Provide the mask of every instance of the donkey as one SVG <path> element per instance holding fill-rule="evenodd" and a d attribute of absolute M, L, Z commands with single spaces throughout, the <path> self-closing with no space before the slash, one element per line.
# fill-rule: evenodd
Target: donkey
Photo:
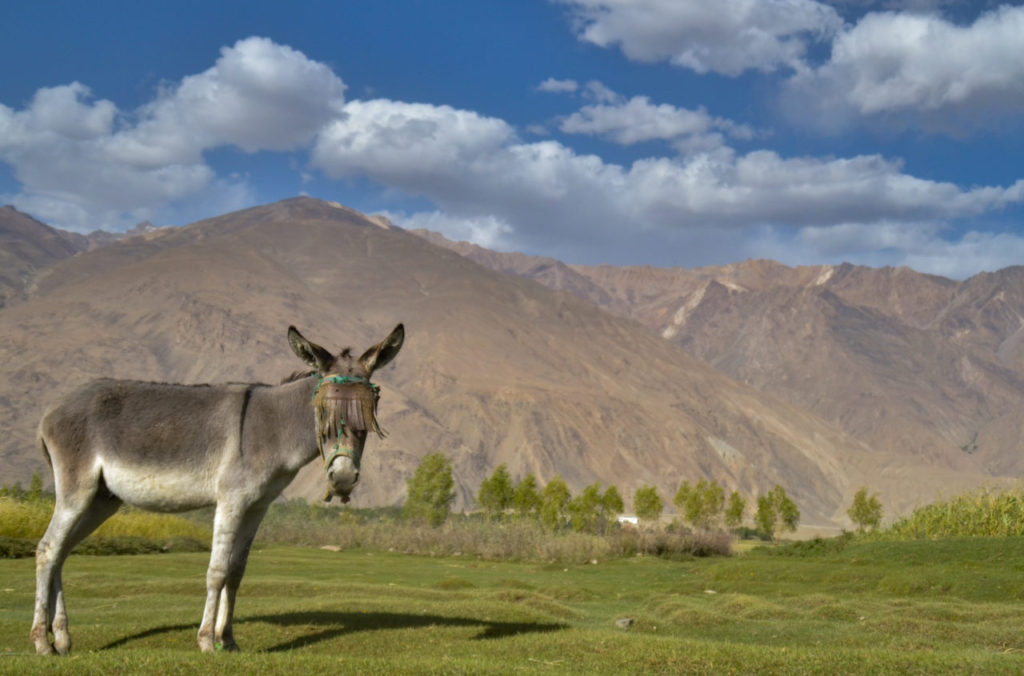
<path fill-rule="evenodd" d="M 359 478 L 360 463 L 368 429 L 383 435 L 375 416 L 379 388 L 370 382 L 371 373 L 394 360 L 404 341 L 404 327 L 400 323 L 386 338 L 355 359 L 348 348 L 335 356 L 289 327 L 287 337 L 293 352 L 313 370 L 295 375 L 277 387 L 259 384 L 181 385 L 102 379 L 84 385 L 45 413 L 39 427 L 39 442 L 53 472 L 56 501 L 52 519 L 37 547 L 35 612 L 30 636 L 38 654 L 67 654 L 71 647 L 61 576 L 62 566 L 71 549 L 117 511 L 122 503 L 153 511 L 178 512 L 214 505 L 215 511 L 205 606 L 197 638 L 201 651 L 238 650 L 231 628 L 235 599 L 255 533 L 268 508 L 300 469 L 319 454 L 323 458 L 328 486 L 326 501 L 336 494 L 346 503 Z"/>

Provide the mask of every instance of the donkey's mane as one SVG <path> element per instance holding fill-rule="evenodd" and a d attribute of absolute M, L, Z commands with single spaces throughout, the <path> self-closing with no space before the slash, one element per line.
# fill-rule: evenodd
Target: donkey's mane
<path fill-rule="evenodd" d="M 298 371 L 294 372 L 285 378 L 280 382 L 281 385 L 290 383 L 311 376 L 316 375 L 317 371 L 315 370 L 308 370 L 306 371 Z M 351 347 L 345 347 L 339 355 L 340 358 L 346 359 L 351 357 L 352 349 Z"/>
<path fill-rule="evenodd" d="M 286 377 L 279 383 L 282 385 L 287 384 L 308 377 L 315 375 L 317 372 L 314 370 L 307 371 L 297 371 Z"/>

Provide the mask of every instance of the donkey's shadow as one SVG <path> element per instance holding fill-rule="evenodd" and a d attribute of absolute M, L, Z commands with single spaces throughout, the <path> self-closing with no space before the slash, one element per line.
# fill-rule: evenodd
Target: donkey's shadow
<path fill-rule="evenodd" d="M 498 639 L 522 634 L 554 632 L 568 627 L 563 624 L 532 622 L 499 622 L 474 618 L 378 612 L 352 612 L 308 611 L 237 618 L 237 624 L 264 623 L 285 627 L 298 625 L 311 627 L 311 632 L 257 652 L 282 652 L 304 647 L 356 632 L 395 629 L 412 629 L 430 626 L 447 627 L 479 627 L 480 631 L 472 640 Z M 195 625 L 174 625 L 153 628 L 123 637 L 104 646 L 102 650 L 114 649 L 134 641 L 165 633 L 195 629 Z"/>

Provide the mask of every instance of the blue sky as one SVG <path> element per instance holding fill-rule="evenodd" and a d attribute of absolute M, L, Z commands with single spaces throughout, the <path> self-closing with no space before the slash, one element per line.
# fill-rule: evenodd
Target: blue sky
<path fill-rule="evenodd" d="M 938 0 L 716 0 L 522 0 L 274 3 L 250 2 L 40 2 L 0 4 L 0 64 L 0 199 L 48 223 L 72 230 L 124 230 L 143 220 L 173 225 L 302 194 L 338 201 L 367 213 L 384 213 L 402 227 L 425 227 L 496 249 L 548 255 L 570 262 L 699 266 L 763 257 L 794 264 L 908 265 L 918 270 L 960 278 L 1024 261 L 1024 5 Z"/>

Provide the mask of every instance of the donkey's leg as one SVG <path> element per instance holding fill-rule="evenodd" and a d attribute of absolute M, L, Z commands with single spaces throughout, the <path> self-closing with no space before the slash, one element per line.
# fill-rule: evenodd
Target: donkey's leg
<path fill-rule="evenodd" d="M 62 568 L 67 557 L 76 546 L 118 510 L 122 503 L 119 499 L 109 495 L 102 497 L 97 495 L 75 525 L 67 539 L 63 558 L 56 563 L 54 570 L 53 585 L 55 596 L 51 602 L 52 616 L 52 626 L 54 637 L 54 646 L 58 653 L 64 655 L 71 651 L 71 642 L 62 586 Z"/>
<path fill-rule="evenodd" d="M 240 528 L 247 510 L 247 506 L 232 503 L 218 502 L 215 512 L 210 562 L 207 574 L 207 594 L 203 616 L 197 637 L 199 648 L 204 652 L 211 652 L 215 650 L 215 627 L 220 599 L 227 580 L 231 557 Z"/>
<path fill-rule="evenodd" d="M 221 645 L 224 650 L 235 651 L 239 649 L 233 637 L 233 615 L 236 595 L 246 567 L 248 557 L 255 534 L 267 510 L 269 503 L 255 505 L 248 510 L 244 516 L 236 537 L 228 566 L 227 575 L 220 599 L 215 626 L 215 642 Z"/>
<path fill-rule="evenodd" d="M 30 636 L 38 654 L 52 654 L 55 648 L 59 654 L 66 654 L 70 648 L 70 638 L 67 631 L 67 619 L 62 590 L 61 571 L 65 559 L 76 542 L 72 536 L 81 533 L 80 523 L 92 521 L 93 503 L 98 481 L 86 482 L 89 487 L 69 495 L 59 488 L 53 515 L 45 533 L 37 545 L 36 556 L 36 593 L 34 618 Z M 52 646 L 48 640 L 48 632 L 52 628 L 56 643 Z M 99 523 L 94 521 L 92 528 Z"/>

